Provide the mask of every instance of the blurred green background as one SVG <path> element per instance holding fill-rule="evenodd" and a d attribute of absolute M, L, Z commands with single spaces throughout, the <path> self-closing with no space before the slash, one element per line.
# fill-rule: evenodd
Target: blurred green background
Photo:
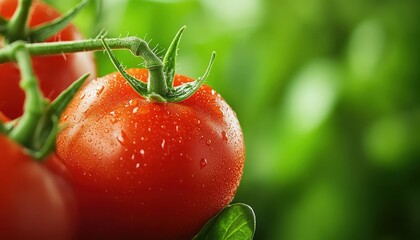
<path fill-rule="evenodd" d="M 257 230 L 255 239 L 309 240 L 314 239 L 420 239 L 420 1 L 396 0 L 308 0 L 112 0 L 92 1 L 75 21 L 86 37 L 95 37 L 101 29 L 106 29 L 109 37 L 135 35 L 151 41 L 151 46 L 163 51 L 181 26 L 186 25 L 187 29 L 180 46 L 178 72 L 193 77 L 199 77 L 206 68 L 211 51 L 215 50 L 218 54 L 213 70 L 207 82 L 225 98 L 237 113 L 244 132 L 247 150 L 246 168 L 240 188 L 234 201 L 247 203 L 253 207 L 257 216 Z M 107 57 L 101 51 L 97 56 L 100 75 L 114 71 Z M 118 57 L 127 67 L 136 67 L 141 63 L 129 53 L 119 50 Z M 60 11 L 67 11 L 78 0 L 60 1 L 50 0 Z"/>

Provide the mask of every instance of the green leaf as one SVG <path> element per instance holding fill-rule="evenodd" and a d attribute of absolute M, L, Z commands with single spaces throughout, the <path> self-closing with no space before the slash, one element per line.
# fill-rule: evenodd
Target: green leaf
<path fill-rule="evenodd" d="M 83 8 L 85 7 L 89 0 L 83 0 L 76 6 L 65 14 L 58 18 L 52 21 L 35 28 L 30 30 L 29 37 L 32 43 L 33 42 L 42 42 L 60 31 L 66 27 Z"/>
<path fill-rule="evenodd" d="M 238 204 L 233 204 L 226 207 L 213 218 L 208 222 L 205 225 L 197 235 L 192 240 L 246 240 L 253 239 L 256 227 L 255 215 L 251 207 L 245 204 L 241 203 L 236 203 Z"/>

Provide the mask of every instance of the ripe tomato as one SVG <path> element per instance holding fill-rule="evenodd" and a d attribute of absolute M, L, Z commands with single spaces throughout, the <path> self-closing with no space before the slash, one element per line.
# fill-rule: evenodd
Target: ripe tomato
<path fill-rule="evenodd" d="M 71 239 L 74 233 L 75 221 L 75 199 L 67 185 L 63 180 L 50 172 L 43 166 L 24 153 L 22 148 L 4 136 L 0 135 L 0 223 L 0 233 L 2 239 L 15 239 L 19 240 L 28 239 L 37 239 L 41 240 L 50 239 Z"/>
<path fill-rule="evenodd" d="M 142 239 L 187 239 L 193 237 L 206 222 L 233 199 L 242 174 L 245 155 L 243 138 L 241 128 L 234 112 L 223 99 L 208 86 L 203 86 L 191 97 L 179 103 L 155 103 L 147 101 L 131 88 L 127 81 L 117 72 L 92 81 L 81 89 L 63 114 L 60 122 L 63 127 L 57 138 L 57 153 L 67 168 L 69 175 L 81 204 L 81 235 L 87 239 L 99 238 Z M 130 69 L 129 74 L 142 81 L 147 81 L 148 73 L 146 69 Z M 175 85 L 191 81 L 188 77 L 177 75 L 175 79 Z"/>
<path fill-rule="evenodd" d="M 96 76 L 96 67 L 94 62 L 92 53 L 84 52 L 80 53 L 50 56 L 33 57 L 33 65 L 36 75 L 40 82 L 40 86 L 45 96 L 51 100 L 55 98 L 74 81 L 84 74 L 89 72 L 92 79 Z M 19 88 L 20 73 L 19 69 L 12 63 L 4 63 L 0 65 L 0 111 L 3 111 L 6 116 L 13 119 L 21 115 L 23 111 L 24 92 Z M 40 1 L 34 1 L 31 10 L 28 24 L 32 27 L 53 20 L 61 15 L 54 9 Z M 79 40 L 83 38 L 74 25 L 70 25 L 46 41 L 58 41 Z M 6 19 L 10 19 L 16 9 L 18 0 L 0 0 L 0 15 Z"/>

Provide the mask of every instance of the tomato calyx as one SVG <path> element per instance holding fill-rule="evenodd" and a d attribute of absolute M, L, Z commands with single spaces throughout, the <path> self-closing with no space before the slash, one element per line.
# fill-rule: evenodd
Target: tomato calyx
<path fill-rule="evenodd" d="M 29 52 L 23 41 L 16 41 L 0 50 L 8 56 L 10 60 L 14 60 L 18 63 L 21 74 L 21 78 L 20 87 L 24 90 L 25 94 L 24 113 L 20 118 L 6 124 L 0 124 L 0 133 L 6 135 L 10 138 L 24 147 L 27 153 L 36 159 L 43 159 L 54 150 L 55 144 L 55 140 L 58 129 L 58 120 L 66 107 L 70 102 L 77 91 L 82 85 L 89 75 L 87 73 L 73 83 L 69 88 L 61 93 L 53 102 L 49 103 L 44 97 L 39 87 L 38 81 L 33 72 L 32 65 Z"/>
<path fill-rule="evenodd" d="M 15 41 L 22 40 L 30 42 L 43 42 L 63 29 L 68 25 L 81 10 L 85 7 L 89 0 L 83 0 L 77 5 L 66 13 L 60 17 L 52 21 L 38 26 L 34 28 L 29 29 L 28 22 L 29 10 L 32 4 L 32 0 L 19 0 L 18 6 L 14 14 L 10 20 L 7 20 L 3 18 L 0 18 L 0 34 L 4 36 L 4 41 L 7 43 L 11 43 Z"/>
<path fill-rule="evenodd" d="M 173 82 L 175 74 L 176 58 L 177 52 L 181 37 L 185 29 L 185 25 L 177 33 L 169 47 L 162 62 L 155 54 L 145 54 L 141 55 L 132 50 L 135 54 L 135 55 L 143 57 L 146 63 L 146 67 L 149 71 L 148 83 L 145 83 L 128 74 L 124 69 L 122 65 L 112 52 L 106 41 L 102 37 L 102 42 L 111 61 L 120 74 L 123 76 L 135 91 L 147 99 L 154 102 L 179 102 L 188 98 L 192 95 L 202 86 L 209 74 L 215 59 L 216 53 L 212 52 L 208 66 L 204 74 L 193 82 L 185 83 L 176 87 L 173 86 Z"/>

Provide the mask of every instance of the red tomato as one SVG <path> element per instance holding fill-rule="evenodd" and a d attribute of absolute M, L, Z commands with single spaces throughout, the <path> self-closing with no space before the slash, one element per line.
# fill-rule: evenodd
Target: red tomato
<path fill-rule="evenodd" d="M 33 65 L 36 75 L 40 82 L 40 86 L 45 96 L 51 100 L 55 98 L 74 81 L 84 74 L 89 72 L 92 79 L 96 76 L 96 67 L 94 62 L 92 53 L 86 52 L 79 53 L 51 56 L 33 57 Z M 0 111 L 3 111 L 6 116 L 13 119 L 22 115 L 23 110 L 24 92 L 19 88 L 20 72 L 16 65 L 12 63 L 2 63 L 0 67 Z M 29 25 L 33 27 L 52 20 L 60 16 L 58 12 L 49 6 L 39 1 L 34 1 L 29 18 Z M 58 41 L 79 40 L 83 38 L 74 25 L 70 25 L 47 41 Z M 16 8 L 18 0 L 0 0 L 0 15 L 9 20 Z"/>
<path fill-rule="evenodd" d="M 63 180 L 50 172 L 43 166 L 24 153 L 22 148 L 4 136 L 0 135 L 0 223 L 0 231 L 1 239 L 13 239 L 20 240 L 27 239 L 52 240 L 59 239 L 63 240 L 70 239 L 74 236 L 75 218 L 75 199 L 67 185 Z"/>
<path fill-rule="evenodd" d="M 66 166 L 81 205 L 81 236 L 87 239 L 102 238 L 111 239 L 117 236 L 121 239 L 188 239 L 198 232 L 202 225 L 232 200 L 236 191 L 242 174 L 245 155 L 242 132 L 236 115 L 224 100 L 208 86 L 203 86 L 191 97 L 179 103 L 154 103 L 146 100 L 133 90 L 120 74 L 114 73 L 90 82 L 80 90 L 61 117 L 60 123 L 64 127 L 57 137 L 57 153 Z M 145 69 L 130 69 L 129 74 L 145 82 L 149 74 Z M 187 77 L 176 75 L 175 85 L 190 81 Z"/>

